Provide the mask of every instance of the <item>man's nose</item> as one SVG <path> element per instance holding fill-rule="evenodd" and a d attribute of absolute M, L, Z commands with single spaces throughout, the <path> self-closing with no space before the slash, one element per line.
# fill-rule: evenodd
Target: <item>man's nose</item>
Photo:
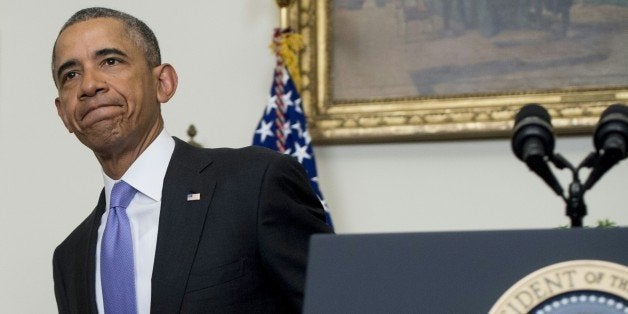
<path fill-rule="evenodd" d="M 100 92 L 105 91 L 107 87 L 107 84 L 104 76 L 96 70 L 92 69 L 85 69 L 82 76 L 81 87 L 81 98 L 94 96 Z"/>

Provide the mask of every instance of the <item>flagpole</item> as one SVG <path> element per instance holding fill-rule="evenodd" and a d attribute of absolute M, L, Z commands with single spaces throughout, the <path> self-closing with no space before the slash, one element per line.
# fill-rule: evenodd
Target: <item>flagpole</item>
<path fill-rule="evenodd" d="M 291 5 L 296 1 L 294 0 L 276 0 L 276 2 L 280 9 L 280 28 L 281 30 L 285 30 L 290 27 L 289 26 L 289 14 L 288 10 Z"/>

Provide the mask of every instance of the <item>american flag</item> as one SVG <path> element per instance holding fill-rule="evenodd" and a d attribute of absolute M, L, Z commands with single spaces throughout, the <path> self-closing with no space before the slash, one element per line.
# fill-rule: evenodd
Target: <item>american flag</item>
<path fill-rule="evenodd" d="M 302 108 L 300 96 L 287 70 L 279 58 L 275 69 L 274 78 L 270 93 L 270 97 L 265 109 L 263 116 L 258 125 L 253 138 L 253 145 L 266 147 L 294 157 L 302 164 L 308 175 L 312 187 L 324 207 L 327 224 L 332 227 L 331 218 L 322 194 L 319 189 L 316 165 L 311 143 L 311 138 L 307 130 L 306 119 Z"/>

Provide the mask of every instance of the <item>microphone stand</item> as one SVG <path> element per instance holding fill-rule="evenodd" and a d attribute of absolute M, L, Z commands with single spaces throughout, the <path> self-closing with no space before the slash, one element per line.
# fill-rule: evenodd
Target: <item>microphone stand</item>
<path fill-rule="evenodd" d="M 567 198 L 563 195 L 562 197 L 566 205 L 566 215 L 571 219 L 571 228 L 579 228 L 583 226 L 583 218 L 587 213 L 587 207 L 584 200 L 584 194 L 586 190 L 579 177 L 579 171 L 584 167 L 592 168 L 598 156 L 597 153 L 593 152 L 588 155 L 580 164 L 576 169 L 566 158 L 559 154 L 555 154 L 550 160 L 558 169 L 563 169 L 568 168 L 572 173 L 573 181 L 570 183 Z"/>

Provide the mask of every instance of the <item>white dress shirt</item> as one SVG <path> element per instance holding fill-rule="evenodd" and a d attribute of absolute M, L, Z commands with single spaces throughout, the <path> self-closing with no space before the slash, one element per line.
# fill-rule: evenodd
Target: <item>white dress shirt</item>
<path fill-rule="evenodd" d="M 163 183 L 166 171 L 174 150 L 175 144 L 173 139 L 164 129 L 158 136 L 137 159 L 120 179 L 128 183 L 138 191 L 126 209 L 130 221 L 133 244 L 137 306 L 138 313 L 149 313 L 151 301 L 151 281 L 157 238 Z M 106 202 L 106 210 L 101 219 L 101 223 L 99 228 L 96 255 L 96 274 L 95 283 L 97 308 L 100 313 L 104 313 L 100 268 L 100 250 L 103 233 L 105 228 L 109 211 L 110 196 L 113 186 L 117 181 L 110 178 L 103 172 Z"/>

